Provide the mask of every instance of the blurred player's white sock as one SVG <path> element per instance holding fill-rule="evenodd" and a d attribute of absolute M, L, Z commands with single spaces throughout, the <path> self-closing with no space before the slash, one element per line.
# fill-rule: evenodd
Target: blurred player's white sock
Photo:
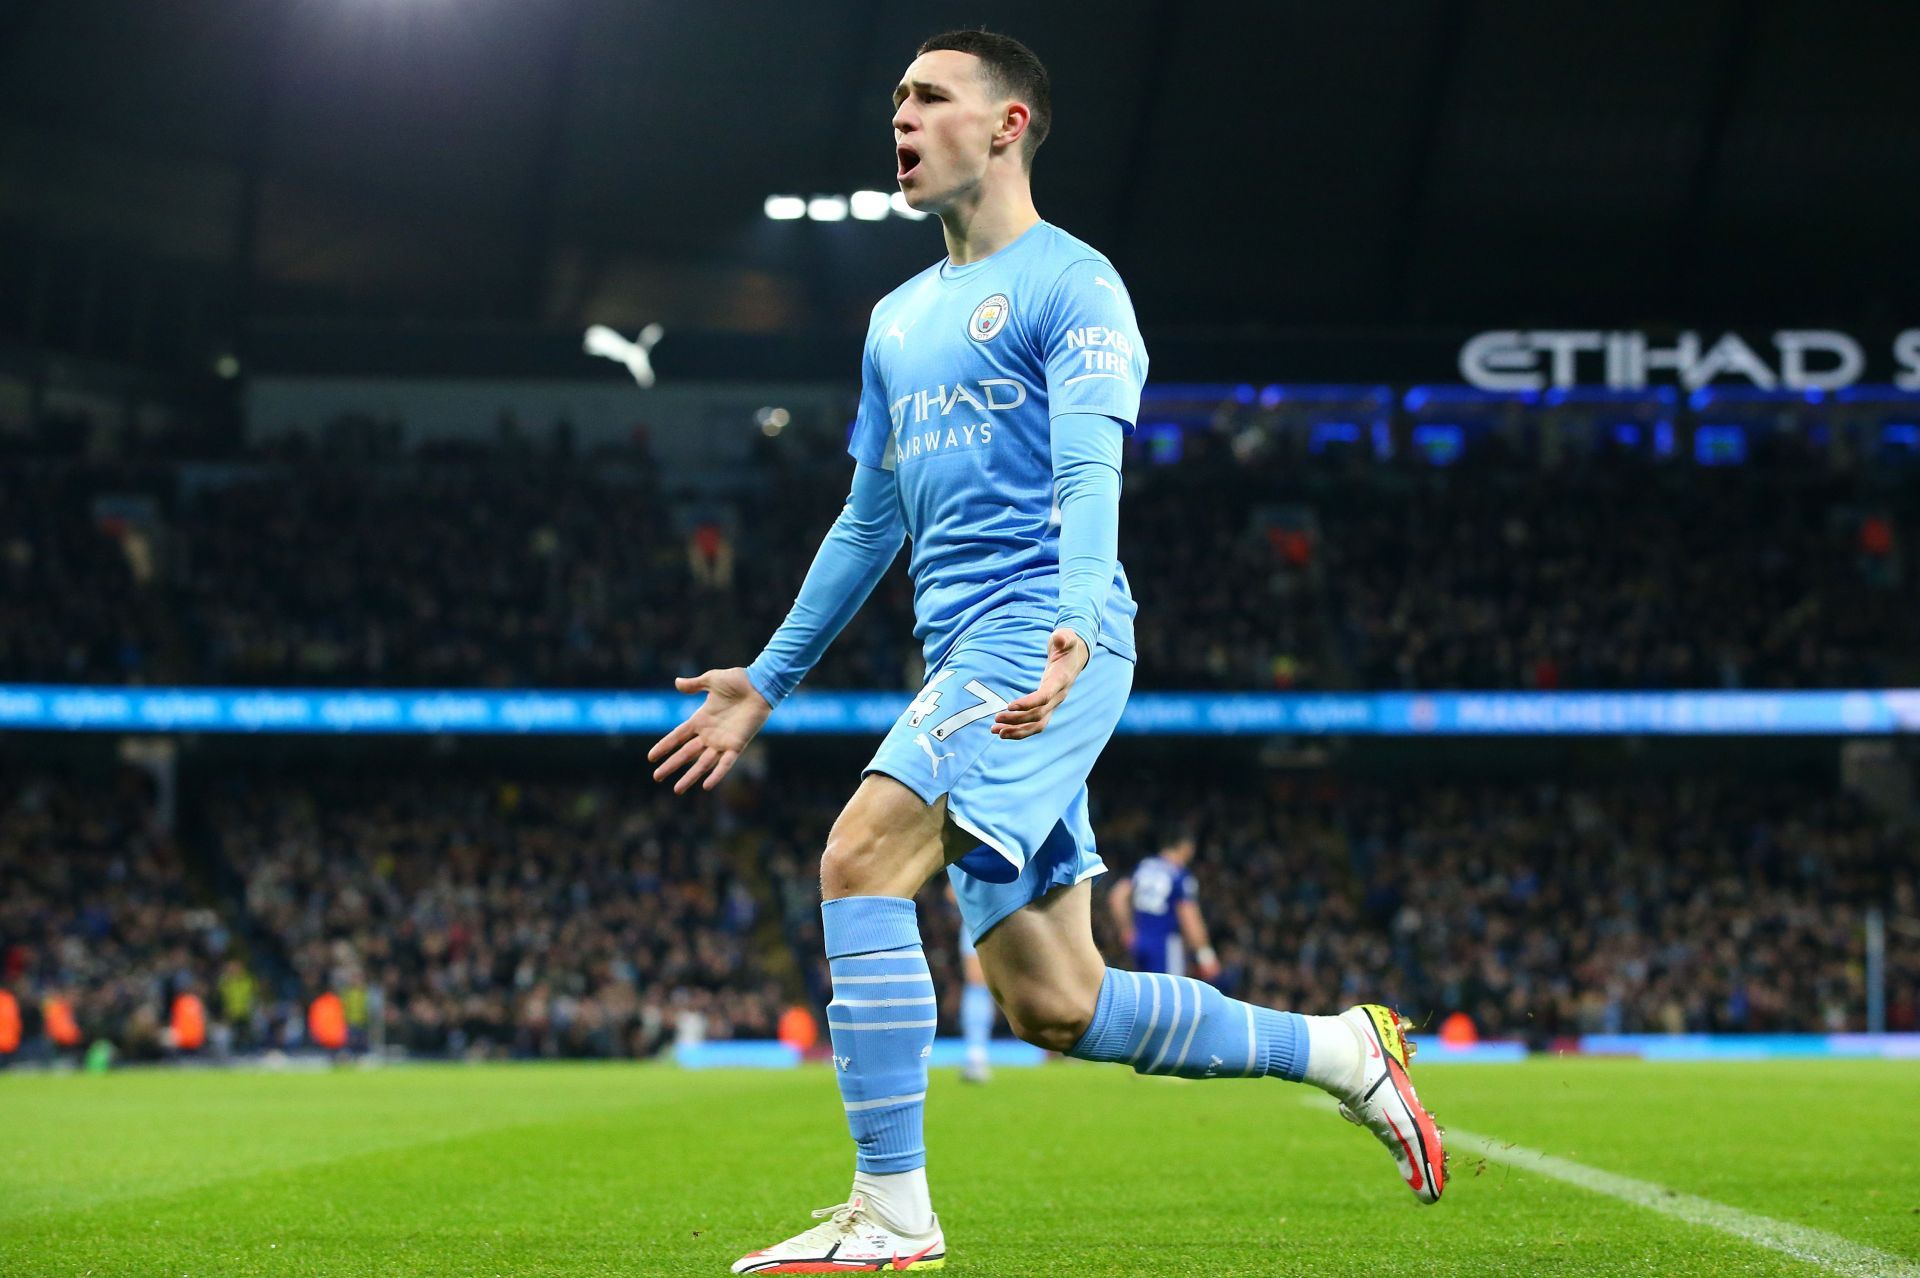
<path fill-rule="evenodd" d="M 896 1232 L 917 1237 L 930 1232 L 935 1224 L 924 1166 L 908 1171 L 891 1174 L 856 1172 L 852 1193 L 865 1196 L 869 1206 L 882 1221 Z"/>
<path fill-rule="evenodd" d="M 987 1070 L 989 1060 L 989 1047 L 995 1014 L 995 1006 L 988 986 L 967 981 L 963 988 L 960 1012 L 961 1025 L 966 1048 L 966 1058 L 969 1069 L 978 1072 Z"/>
<path fill-rule="evenodd" d="M 1362 1078 L 1365 1049 L 1357 1030 L 1338 1016 L 1302 1016 L 1308 1036 L 1308 1058 L 1303 1080 L 1344 1099 L 1357 1089 Z"/>

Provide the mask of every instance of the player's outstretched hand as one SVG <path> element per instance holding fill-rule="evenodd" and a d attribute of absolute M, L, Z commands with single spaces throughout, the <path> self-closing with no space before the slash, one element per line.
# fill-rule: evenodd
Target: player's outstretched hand
<path fill-rule="evenodd" d="M 1010 702 L 1007 707 L 996 715 L 992 731 L 1003 739 L 1022 739 L 1043 731 L 1052 715 L 1064 701 L 1072 684 L 1090 660 L 1090 652 L 1085 641 L 1071 628 L 1061 627 L 1050 635 L 1047 662 L 1039 688 Z"/>
<path fill-rule="evenodd" d="M 658 782 L 686 769 L 674 782 L 675 794 L 684 793 L 704 777 L 703 788 L 711 790 L 724 778 L 773 710 L 754 688 L 742 667 L 708 671 L 698 676 L 677 678 L 674 685 L 682 693 L 706 692 L 704 703 L 649 750 L 647 760 L 658 764 L 652 778 Z"/>

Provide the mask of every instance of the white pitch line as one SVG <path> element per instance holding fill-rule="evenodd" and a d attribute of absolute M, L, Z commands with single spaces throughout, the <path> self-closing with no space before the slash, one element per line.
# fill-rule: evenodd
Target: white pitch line
<path fill-rule="evenodd" d="M 1446 1130 L 1446 1141 L 1457 1150 L 1470 1150 L 1487 1159 L 1546 1176 L 1665 1214 L 1695 1225 L 1715 1229 L 1854 1278 L 1920 1278 L 1920 1264 L 1819 1229 L 1777 1220 L 1651 1183 L 1609 1172 L 1451 1127 Z"/>

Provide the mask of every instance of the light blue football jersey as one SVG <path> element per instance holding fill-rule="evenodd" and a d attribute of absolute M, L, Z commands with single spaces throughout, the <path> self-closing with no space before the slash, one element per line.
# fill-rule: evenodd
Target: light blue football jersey
<path fill-rule="evenodd" d="M 912 548 L 909 567 L 915 590 L 916 631 L 931 670 L 961 637 L 988 636 L 1003 623 L 1029 629 L 1037 618 L 1051 628 L 1059 605 L 1059 536 L 1050 451 L 1051 421 L 1062 414 L 1087 413 L 1113 417 L 1132 433 L 1149 361 L 1124 284 L 1108 259 L 1082 241 L 1042 220 L 1006 247 L 979 262 L 957 267 L 944 260 L 891 291 L 874 309 L 865 345 L 862 397 L 847 449 L 858 462 L 892 471 Z M 1100 645 L 1133 661 L 1133 621 L 1137 608 L 1119 565 L 1103 612 Z"/>

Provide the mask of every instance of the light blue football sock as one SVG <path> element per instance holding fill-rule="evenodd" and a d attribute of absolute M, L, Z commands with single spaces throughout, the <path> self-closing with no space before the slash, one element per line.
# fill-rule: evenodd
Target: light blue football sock
<path fill-rule="evenodd" d="M 1188 978 L 1107 968 L 1094 1017 L 1083 1037 L 1067 1054 L 1084 1060 L 1128 1062 L 1138 1073 L 1197 1078 L 1232 1078 L 1274 1076 L 1301 1082 L 1308 1061 L 1308 1039 L 1301 1016 L 1232 1000 L 1210 985 Z"/>
<path fill-rule="evenodd" d="M 966 983 L 963 988 L 960 1011 L 960 1019 L 964 1043 L 970 1057 L 983 1060 L 988 1052 L 995 1015 L 995 1005 L 989 988 L 984 984 Z"/>
<path fill-rule="evenodd" d="M 923 1118 L 930 1051 L 937 1021 L 934 988 L 921 944 L 914 901 L 890 897 L 847 897 L 822 903 L 823 932 L 835 996 L 826 1009 L 837 1075 L 861 1173 L 889 1174 L 912 1171 L 926 1165 Z"/>

